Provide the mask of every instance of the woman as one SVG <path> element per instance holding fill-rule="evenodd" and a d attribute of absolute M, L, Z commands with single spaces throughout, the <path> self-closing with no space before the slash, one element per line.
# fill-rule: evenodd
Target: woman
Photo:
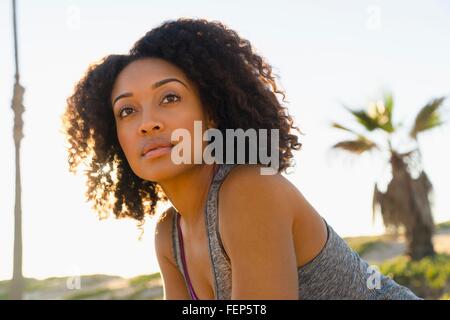
<path fill-rule="evenodd" d="M 154 215 L 158 203 L 170 200 L 172 207 L 161 216 L 156 227 L 155 246 L 164 284 L 164 299 L 419 299 L 411 291 L 378 273 L 350 249 L 293 185 L 280 174 L 292 165 L 292 150 L 300 150 L 301 144 L 292 129 L 299 131 L 288 112 L 276 96 L 285 94 L 277 88 L 270 64 L 254 52 L 250 43 L 221 23 L 197 19 L 180 19 L 166 22 L 149 32 L 135 44 L 127 55 L 112 55 L 90 68 L 69 99 L 64 121 L 69 143 L 69 162 L 72 172 L 83 160 L 88 167 L 88 199 L 94 202 L 94 208 L 102 214 L 112 210 L 117 217 L 131 217 L 143 222 L 144 215 Z M 258 129 L 277 130 L 277 139 L 258 139 L 259 144 L 246 144 L 244 148 L 228 143 L 223 150 L 215 149 L 214 160 L 223 152 L 229 156 L 227 164 L 206 161 L 203 152 L 214 141 L 200 140 L 201 148 L 186 144 L 184 140 L 196 135 L 196 124 L 200 124 L 201 134 L 211 129 L 224 134 L 230 129 Z M 260 174 L 268 165 L 259 152 L 275 146 L 276 174 Z M 174 132 L 181 128 L 185 134 L 182 139 L 174 139 Z M 180 151 L 186 161 L 175 164 L 176 153 Z M 245 164 L 236 163 L 236 159 L 244 152 Z M 257 150 L 257 162 L 247 161 Z"/>

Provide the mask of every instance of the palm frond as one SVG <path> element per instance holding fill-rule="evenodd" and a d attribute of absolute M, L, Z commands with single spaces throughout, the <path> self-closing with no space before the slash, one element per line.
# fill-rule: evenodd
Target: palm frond
<path fill-rule="evenodd" d="M 394 103 L 393 98 L 393 94 L 389 92 L 386 92 L 384 95 L 384 104 L 386 111 L 386 113 L 392 121 L 392 115 Z"/>
<path fill-rule="evenodd" d="M 334 122 L 332 122 L 331 125 L 331 127 L 343 130 L 349 132 L 358 136 L 360 135 L 360 134 L 353 130 L 338 123 Z"/>
<path fill-rule="evenodd" d="M 393 94 L 387 91 L 384 95 L 383 108 L 380 110 L 378 107 L 379 112 L 377 115 L 377 119 L 379 123 L 381 128 L 385 131 L 389 133 L 391 133 L 395 131 L 395 129 L 393 125 L 393 121 L 392 116 L 394 104 Z"/>
<path fill-rule="evenodd" d="M 369 103 L 368 111 L 368 115 L 376 122 L 379 128 L 391 134 L 394 130 L 392 123 L 392 117 L 393 99 L 392 94 L 386 93 L 383 101 L 379 100 L 377 101 L 373 101 Z"/>
<path fill-rule="evenodd" d="M 413 127 L 410 132 L 410 136 L 414 139 L 417 139 L 417 135 L 422 132 L 426 131 L 441 125 L 444 123 L 441 113 L 440 114 L 439 109 L 442 105 L 446 97 L 440 97 L 432 100 L 421 109 L 417 115 L 414 123 Z"/>
<path fill-rule="evenodd" d="M 362 125 L 369 131 L 373 131 L 377 129 L 383 130 L 389 133 L 393 133 L 394 129 L 391 118 L 393 103 L 392 95 L 388 95 L 385 102 L 381 101 L 371 103 L 367 111 L 362 109 L 360 110 L 353 110 L 345 106 L 344 107 L 348 111 L 355 117 L 358 122 Z M 386 109 L 385 103 L 389 106 Z"/>
<path fill-rule="evenodd" d="M 349 108 L 346 106 L 343 107 L 350 112 L 363 127 L 369 131 L 373 131 L 376 129 L 380 128 L 380 127 L 377 121 L 370 116 L 365 110 L 353 110 Z"/>
<path fill-rule="evenodd" d="M 367 151 L 371 150 L 375 148 L 378 148 L 377 144 L 361 135 L 359 135 L 357 140 L 347 140 L 339 142 L 332 146 L 332 149 L 340 149 L 349 152 L 357 154 L 361 154 Z"/>

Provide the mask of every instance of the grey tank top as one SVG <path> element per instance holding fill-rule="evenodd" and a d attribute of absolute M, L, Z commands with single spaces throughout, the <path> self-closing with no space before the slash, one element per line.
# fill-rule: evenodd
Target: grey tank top
<path fill-rule="evenodd" d="M 324 219 L 328 232 L 326 243 L 318 255 L 306 264 L 298 268 L 298 277 L 299 299 L 304 300 L 339 299 L 345 300 L 349 299 L 388 300 L 422 300 L 406 287 L 400 285 L 393 280 L 380 273 L 375 266 L 371 266 L 354 251 L 345 242 Z M 220 164 L 217 169 L 210 185 L 205 208 L 205 220 L 208 239 L 208 247 L 213 271 L 214 291 L 215 300 L 231 300 L 232 275 L 231 262 L 222 244 L 219 232 L 218 221 L 218 199 L 219 189 L 226 176 L 237 164 Z M 172 240 L 173 254 L 178 268 L 183 276 L 190 295 L 192 299 L 198 299 L 192 287 L 185 263 L 181 230 L 178 225 L 179 213 L 175 211 L 173 217 Z"/>

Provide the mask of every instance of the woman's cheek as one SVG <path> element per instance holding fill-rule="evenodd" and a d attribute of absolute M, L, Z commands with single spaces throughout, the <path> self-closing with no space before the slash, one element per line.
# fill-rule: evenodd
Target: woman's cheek
<path fill-rule="evenodd" d="M 136 150 L 134 150 L 135 146 L 133 145 L 133 140 L 131 136 L 124 133 L 124 131 L 119 129 L 118 133 L 118 137 L 119 143 L 129 163 L 132 164 L 135 156 L 138 154 Z M 135 144 L 137 142 L 135 141 L 134 141 Z"/>

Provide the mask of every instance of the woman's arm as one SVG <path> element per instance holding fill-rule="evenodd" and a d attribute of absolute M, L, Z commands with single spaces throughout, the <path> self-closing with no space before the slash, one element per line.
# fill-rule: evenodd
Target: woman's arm
<path fill-rule="evenodd" d="M 233 170 L 224 182 L 219 195 L 219 224 L 223 245 L 231 260 L 232 268 L 232 299 L 298 299 L 298 276 L 295 249 L 292 232 L 293 222 L 293 201 L 288 200 L 294 195 L 291 187 L 281 175 L 267 176 L 260 175 L 258 166 L 243 166 Z"/>
<path fill-rule="evenodd" d="M 172 232 L 172 222 L 174 212 L 171 207 L 163 214 L 161 219 L 157 223 L 155 231 L 155 248 L 164 286 L 164 300 L 190 300 L 191 298 L 186 287 L 183 276 L 176 266 L 175 262 L 171 254 L 171 250 L 172 240 L 171 236 Z"/>

